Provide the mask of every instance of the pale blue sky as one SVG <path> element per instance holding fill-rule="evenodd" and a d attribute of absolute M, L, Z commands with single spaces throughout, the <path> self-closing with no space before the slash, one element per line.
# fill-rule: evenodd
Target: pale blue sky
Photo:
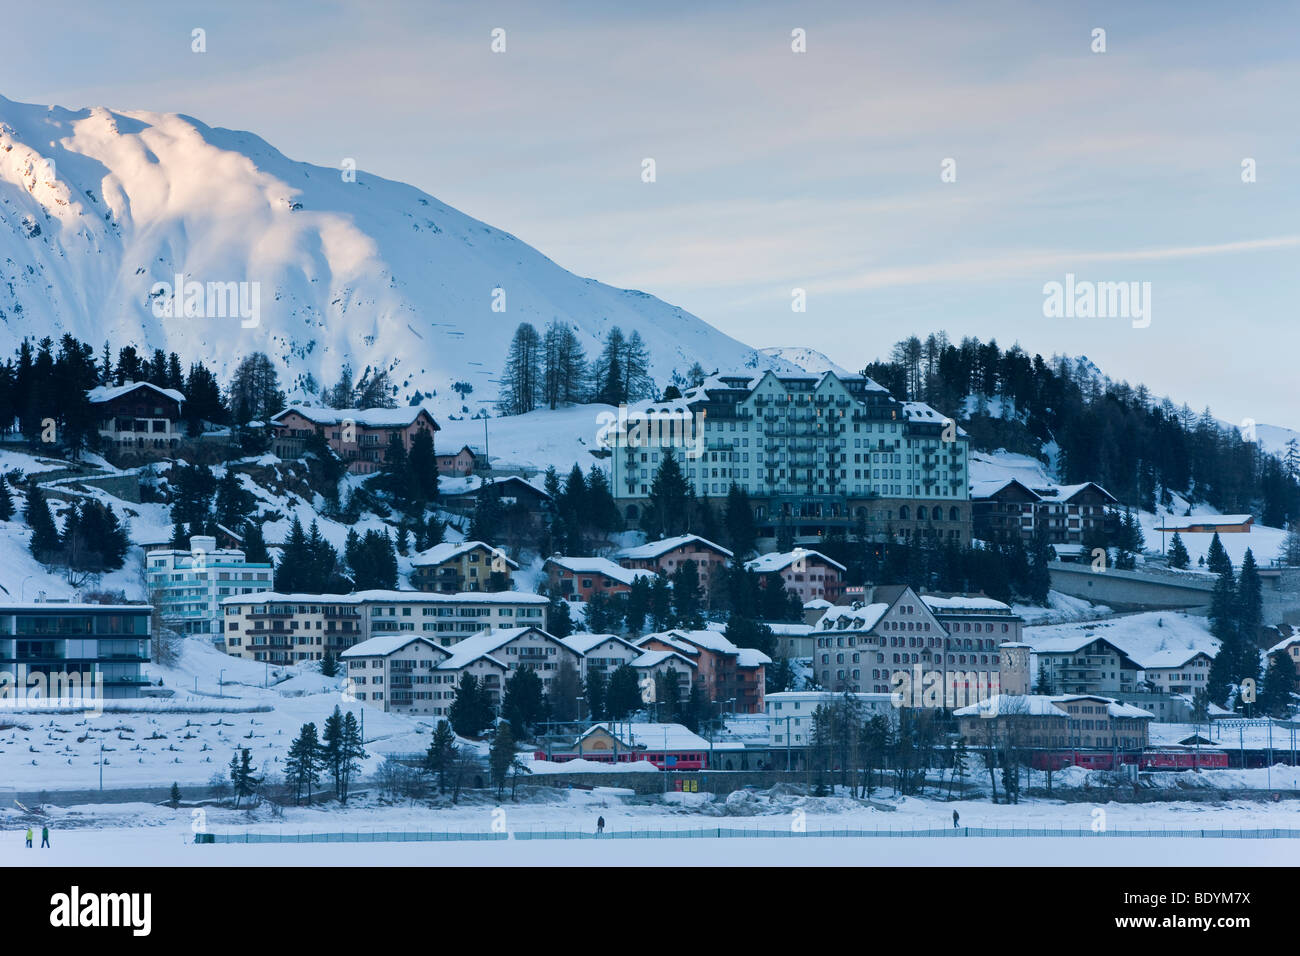
<path fill-rule="evenodd" d="M 5 10 L 0 93 L 18 101 L 183 112 L 214 126 L 253 130 L 292 158 L 332 166 L 352 156 L 365 171 L 408 182 L 523 239 L 576 273 L 657 294 L 753 345 L 808 345 L 853 368 L 885 353 L 896 338 L 940 329 L 1040 351 L 1088 354 L 1106 371 L 1238 421 L 1245 417 L 1298 427 L 1300 251 L 1300 7 L 1294 4 L 971 4 L 753 3 L 481 3 L 462 5 L 376 0 L 192 3 L 130 0 L 112 4 L 52 1 Z M 1044 319 L 1042 286 L 1069 272 L 1084 280 L 1152 282 L 1152 322 L 1143 330 L 1123 320 Z M 190 53 L 190 30 L 207 30 L 207 53 Z M 806 29 L 808 53 L 791 53 L 790 31 Z M 790 294 L 806 288 L 808 312 L 791 314 Z M 1240 182 L 1245 156 L 1259 164 L 1256 184 Z M 940 183 L 940 162 L 956 159 L 957 182 Z M 1095 27 L 1107 30 L 1107 53 L 1089 51 Z M 657 183 L 640 181 L 644 157 L 657 160 Z M 488 49 L 494 27 L 506 29 L 506 53 Z"/>

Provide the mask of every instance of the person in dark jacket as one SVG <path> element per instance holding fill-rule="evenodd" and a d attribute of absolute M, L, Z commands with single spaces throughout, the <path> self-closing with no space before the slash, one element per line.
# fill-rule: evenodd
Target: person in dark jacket
<path fill-rule="evenodd" d="M 954 810 L 953 813 L 953 824 L 954 828 L 959 828 L 959 816 L 958 812 Z"/>
<path fill-rule="evenodd" d="M 42 826 L 42 839 L 41 848 L 46 848 L 50 847 L 49 838 L 49 831 L 48 826 Z"/>
<path fill-rule="evenodd" d="M 597 831 L 598 835 L 602 834 L 605 826 L 605 822 L 603 816 L 599 816 L 597 823 Z"/>

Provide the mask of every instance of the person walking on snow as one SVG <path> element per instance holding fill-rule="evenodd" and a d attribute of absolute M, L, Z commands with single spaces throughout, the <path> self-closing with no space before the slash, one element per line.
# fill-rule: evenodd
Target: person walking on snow
<path fill-rule="evenodd" d="M 33 831 L 29 826 L 26 831 L 26 848 L 32 848 L 33 844 Z"/>
<path fill-rule="evenodd" d="M 41 848 L 50 848 L 48 826 L 42 826 L 42 839 Z"/>
<path fill-rule="evenodd" d="M 953 815 L 953 824 L 954 828 L 959 828 L 959 816 L 958 812 L 954 810 Z"/>
<path fill-rule="evenodd" d="M 605 822 L 603 816 L 599 816 L 597 823 L 597 831 L 598 835 L 602 834 L 605 826 Z"/>

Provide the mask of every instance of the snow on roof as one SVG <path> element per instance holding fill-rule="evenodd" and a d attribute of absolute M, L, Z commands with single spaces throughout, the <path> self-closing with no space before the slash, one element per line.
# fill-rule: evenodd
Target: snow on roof
<path fill-rule="evenodd" d="M 479 549 L 485 549 L 491 554 L 494 561 L 498 559 L 512 569 L 518 569 L 519 565 L 507 557 L 501 550 L 482 541 L 467 541 L 459 543 L 444 542 L 433 546 L 413 556 L 412 565 L 417 567 L 438 565 Z"/>
<path fill-rule="evenodd" d="M 645 635 L 635 642 L 639 647 L 653 638 L 674 648 L 684 655 L 696 656 L 701 648 L 714 653 L 737 656 L 737 663 L 741 666 L 750 667 L 772 662 L 770 658 L 758 651 L 747 648 L 740 648 L 732 642 L 719 630 L 708 628 L 701 630 L 690 630 L 678 629 Z"/>
<path fill-rule="evenodd" d="M 118 386 L 98 386 L 89 390 L 87 394 L 88 400 L 94 404 L 108 402 L 141 388 L 149 388 L 179 403 L 184 403 L 185 399 L 184 395 L 177 390 L 161 387 L 148 382 L 131 382 Z"/>
<path fill-rule="evenodd" d="M 667 660 L 680 661 L 690 668 L 696 668 L 697 664 L 679 652 L 671 650 L 647 650 L 631 662 L 631 666 L 635 668 L 642 668 L 655 667 Z"/>
<path fill-rule="evenodd" d="M 761 622 L 771 630 L 775 636 L 807 636 L 812 634 L 814 630 L 812 625 L 804 623 L 774 622 Z"/>
<path fill-rule="evenodd" d="M 325 408 L 295 404 L 272 416 L 272 422 L 278 422 L 293 412 L 319 425 L 336 425 L 348 421 L 363 427 L 382 428 L 407 427 L 413 424 L 422 413 L 433 419 L 428 409 L 421 405 L 394 408 L 344 409 Z"/>
<path fill-rule="evenodd" d="M 528 592 L 516 591 L 487 592 L 479 591 L 448 594 L 410 590 L 386 590 L 375 589 L 343 594 L 286 593 L 267 591 L 230 596 L 220 600 L 222 604 L 231 605 L 272 603 L 327 604 L 426 603 L 433 604 L 531 604 L 538 605 L 551 603 L 546 596 Z"/>
<path fill-rule="evenodd" d="M 821 553 L 816 551 L 796 547 L 790 552 L 773 552 L 762 555 L 746 563 L 746 570 L 762 574 L 781 571 L 800 560 L 818 559 L 842 571 L 846 570 L 845 566 Z"/>
<path fill-rule="evenodd" d="M 830 601 L 820 598 L 807 601 L 802 607 L 806 610 L 813 610 L 830 608 L 834 606 Z"/>
<path fill-rule="evenodd" d="M 988 714 L 998 715 L 1068 717 L 1068 713 L 1057 705 L 1057 698 L 1044 695 L 1019 695 L 997 694 L 980 701 L 975 704 L 957 709 L 953 711 L 954 716 L 974 716 Z"/>
<path fill-rule="evenodd" d="M 993 611 L 1004 611 L 1011 614 L 1011 605 L 986 597 L 961 595 L 947 596 L 922 595 L 921 600 L 933 611 L 937 613 L 944 612 L 955 612 L 964 610 Z"/>
<path fill-rule="evenodd" d="M 970 499 L 989 498 L 996 494 L 1008 486 L 1013 484 L 1018 485 L 1035 498 L 1038 498 L 1038 494 L 1013 476 L 997 479 L 988 479 L 972 481 L 969 486 L 969 495 Z"/>
<path fill-rule="evenodd" d="M 526 627 L 492 629 L 479 632 L 451 646 L 451 655 L 439 665 L 440 669 L 456 670 L 465 667 L 482 658 L 488 658 L 502 666 L 506 666 L 492 655 L 496 651 L 530 631 L 546 634 L 538 628 Z"/>
<path fill-rule="evenodd" d="M 618 635 L 607 633 L 603 634 L 580 632 L 559 639 L 563 644 L 576 652 L 585 656 L 592 649 L 608 641 L 613 641 L 622 644 L 635 651 L 641 651 L 635 645 Z"/>
<path fill-rule="evenodd" d="M 1291 624 L 1290 629 L 1290 636 L 1286 637 L 1268 649 L 1267 653 L 1271 654 L 1278 651 L 1283 651 L 1300 641 L 1300 627 Z"/>
<path fill-rule="evenodd" d="M 619 559 L 638 560 L 650 560 L 655 559 L 677 548 L 692 544 L 697 544 L 716 550 L 730 558 L 733 552 L 696 535 L 686 534 L 651 542 L 639 546 L 618 551 L 614 556 Z"/>
<path fill-rule="evenodd" d="M 1094 482 L 1084 482 L 1079 484 L 1065 485 L 1052 483 L 1044 486 L 1036 486 L 1032 490 L 1042 498 L 1063 502 L 1068 501 L 1081 492 L 1089 488 L 1094 488 L 1111 501 L 1116 503 L 1117 499 L 1102 487 Z"/>
<path fill-rule="evenodd" d="M 605 722 L 599 722 L 587 729 L 578 739 L 582 740 L 598 729 L 616 738 L 624 745 L 632 749 L 680 751 L 700 751 L 709 749 L 709 742 L 678 723 L 616 723 L 613 727 Z"/>
<path fill-rule="evenodd" d="M 832 606 L 819 618 L 816 626 L 818 630 L 870 630 L 876 626 L 892 605 L 888 603 L 875 603 L 858 607 L 848 606 Z"/>
<path fill-rule="evenodd" d="M 1094 695 L 1016 695 L 998 694 L 972 705 L 958 709 L 953 712 L 955 716 L 973 716 L 987 714 L 1006 716 L 1028 716 L 1069 717 L 1068 711 L 1059 705 L 1082 700 L 1090 700 L 1107 703 L 1109 717 L 1120 718 L 1154 719 L 1154 715 L 1135 706 L 1121 703 L 1111 698 Z"/>
<path fill-rule="evenodd" d="M 1122 651 L 1141 668 L 1177 667 L 1201 652 L 1213 657 L 1217 653 L 1219 641 L 1211 635 L 1206 618 L 1169 611 L 1156 611 L 1103 620 L 1027 627 L 1024 632 L 1024 640 L 1032 646 L 1036 653 L 1071 653 L 1097 639 L 1105 640 Z"/>
<path fill-rule="evenodd" d="M 607 558 L 597 557 L 574 557 L 553 555 L 546 561 L 576 574 L 601 574 L 619 582 L 630 586 L 637 578 L 644 577 L 652 578 L 655 572 L 645 569 L 627 569 Z"/>
<path fill-rule="evenodd" d="M 1204 526 L 1219 527 L 1253 523 L 1254 517 L 1249 514 L 1236 514 L 1234 515 L 1191 515 L 1179 517 L 1167 516 L 1161 516 L 1157 518 L 1156 530 L 1175 531 L 1182 531 L 1194 526 Z"/>
<path fill-rule="evenodd" d="M 414 642 L 422 642 L 446 654 L 446 650 L 422 635 L 414 635 L 408 632 L 374 637 L 350 647 L 339 655 L 343 658 L 372 657 L 386 656 Z"/>

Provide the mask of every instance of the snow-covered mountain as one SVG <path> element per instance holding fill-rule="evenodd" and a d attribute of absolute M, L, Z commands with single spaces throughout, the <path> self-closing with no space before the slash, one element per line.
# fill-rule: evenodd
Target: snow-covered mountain
<path fill-rule="evenodd" d="M 282 384 L 292 387 L 310 373 L 319 385 L 331 385 L 346 360 L 359 376 L 366 367 L 387 367 L 403 395 L 436 392 L 435 409 L 457 413 L 463 401 L 451 391 L 454 380 L 472 384 L 470 411 L 493 401 L 508 342 L 520 321 L 531 321 L 541 329 L 554 317 L 573 324 L 591 356 L 611 326 L 638 330 L 649 348 L 653 377 L 661 384 L 696 360 L 708 368 L 784 367 L 682 310 L 643 292 L 617 289 L 570 273 L 512 235 L 469 217 L 411 186 L 368 175 L 292 161 L 254 134 L 213 128 L 184 115 L 24 105 L 0 97 L 0 354 L 8 354 L 24 335 L 56 337 L 66 331 L 91 342 L 173 350 L 186 359 L 203 357 L 224 377 L 246 353 L 262 350 L 283 364 Z M 154 315 L 160 282 L 175 286 L 178 274 L 187 283 L 259 283 L 257 325 L 248 316 L 178 318 Z"/>
<path fill-rule="evenodd" d="M 786 346 L 765 348 L 759 351 L 770 358 L 786 362 L 810 374 L 820 374 L 828 371 L 841 376 L 853 374 L 821 352 L 807 347 Z"/>

